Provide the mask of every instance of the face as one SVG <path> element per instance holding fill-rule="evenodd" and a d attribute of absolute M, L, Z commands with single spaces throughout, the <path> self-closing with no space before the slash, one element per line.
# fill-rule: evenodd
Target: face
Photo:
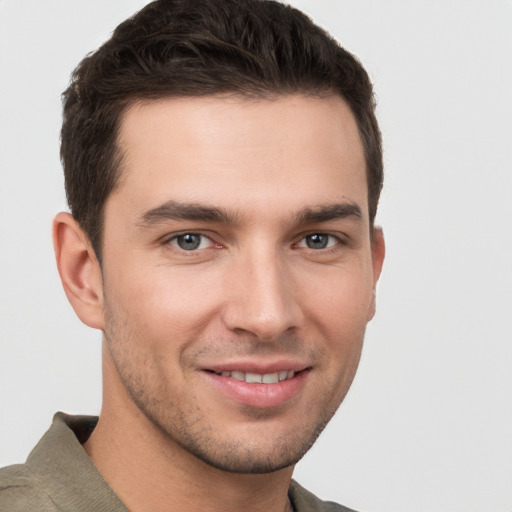
<path fill-rule="evenodd" d="M 142 414 L 164 434 L 168 443 L 218 468 L 241 473 L 268 472 L 294 464 L 306 452 L 341 403 L 353 379 L 360 356 L 366 324 L 373 314 L 374 288 L 382 260 L 380 231 L 371 242 L 368 218 L 367 189 L 363 151 L 353 114 L 339 96 L 321 99 L 287 95 L 270 101 L 227 98 L 166 99 L 133 105 L 124 116 L 118 142 L 124 155 L 121 182 L 106 203 L 103 254 L 105 345 L 118 384 L 109 384 L 108 395 L 126 394 Z"/>

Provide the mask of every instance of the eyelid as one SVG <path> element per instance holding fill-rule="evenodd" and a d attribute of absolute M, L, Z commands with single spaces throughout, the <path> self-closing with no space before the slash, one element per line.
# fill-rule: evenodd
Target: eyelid
<path fill-rule="evenodd" d="M 176 250 L 182 253 L 188 253 L 190 254 L 205 250 L 213 247 L 220 248 L 223 246 L 216 242 L 211 235 L 205 233 L 198 230 L 184 230 L 182 231 L 173 233 L 167 235 L 161 239 L 163 245 L 170 245 Z M 188 251 L 181 248 L 176 244 L 171 242 L 176 241 L 180 237 L 184 236 L 187 235 L 194 235 L 210 241 L 207 247 L 192 249 Z"/>
<path fill-rule="evenodd" d="M 317 230 L 301 234 L 296 243 L 292 244 L 296 247 L 312 250 L 317 252 L 322 251 L 326 251 L 330 249 L 333 249 L 341 245 L 345 245 L 346 243 L 342 234 L 338 233 L 335 234 L 331 232 L 325 231 Z M 306 238 L 314 235 L 323 235 L 335 240 L 335 243 L 324 248 L 318 249 L 313 249 L 306 246 L 305 243 Z M 305 245 L 299 245 L 303 243 Z"/>

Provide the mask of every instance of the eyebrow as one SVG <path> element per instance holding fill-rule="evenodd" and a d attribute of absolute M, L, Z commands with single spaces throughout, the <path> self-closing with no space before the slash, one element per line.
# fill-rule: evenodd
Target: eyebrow
<path fill-rule="evenodd" d="M 143 226 L 148 226 L 167 221 L 178 220 L 206 222 L 212 222 L 230 225 L 234 225 L 239 223 L 239 219 L 237 215 L 229 212 L 221 208 L 197 203 L 182 203 L 171 200 L 161 205 L 146 211 L 141 215 L 140 220 L 137 224 Z M 295 215 L 292 224 L 297 225 L 310 224 L 326 222 L 331 220 L 349 218 L 362 219 L 362 212 L 360 207 L 355 203 L 349 202 L 304 207 Z"/>
<path fill-rule="evenodd" d="M 237 220 L 236 216 L 229 213 L 222 209 L 216 207 L 195 203 L 184 203 L 173 201 L 168 202 L 147 211 L 142 214 L 139 224 L 144 226 L 156 224 L 171 220 L 201 221 L 208 222 L 214 222 L 226 224 L 236 224 Z"/>
<path fill-rule="evenodd" d="M 297 225 L 319 223 L 325 222 L 337 219 L 341 219 L 353 217 L 358 220 L 362 220 L 362 212 L 360 207 L 354 202 L 346 202 L 342 203 L 336 203 L 311 207 L 306 207 L 300 210 L 296 218 L 295 222 Z"/>

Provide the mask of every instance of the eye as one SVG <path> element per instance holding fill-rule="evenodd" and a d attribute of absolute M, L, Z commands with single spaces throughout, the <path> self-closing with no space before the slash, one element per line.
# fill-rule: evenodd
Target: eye
<path fill-rule="evenodd" d="M 169 242 L 180 249 L 186 251 L 191 251 L 204 249 L 211 246 L 213 243 L 209 238 L 203 235 L 196 233 L 182 233 L 184 234 L 177 235 L 171 238 Z"/>
<path fill-rule="evenodd" d="M 329 248 L 334 246 L 338 244 L 339 240 L 335 236 L 324 233 L 313 233 L 302 238 L 297 245 L 297 247 L 303 247 L 311 249 L 319 250 Z"/>

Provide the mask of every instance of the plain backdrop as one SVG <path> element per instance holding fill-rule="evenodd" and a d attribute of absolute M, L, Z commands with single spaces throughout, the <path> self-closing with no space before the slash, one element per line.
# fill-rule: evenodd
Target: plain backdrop
<path fill-rule="evenodd" d="M 385 147 L 386 183 L 378 219 L 387 237 L 387 259 L 378 292 L 378 314 L 369 327 L 359 372 L 347 399 L 314 448 L 297 467 L 295 477 L 313 492 L 362 511 L 389 512 L 499 512 L 512 510 L 512 2 L 503 0 L 301 0 L 293 3 L 303 9 L 361 59 L 374 80 Z M 140 0 L 0 0 L 0 465 L 21 462 L 50 424 L 54 411 L 97 414 L 100 407 L 100 333 L 81 325 L 64 297 L 54 264 L 50 236 L 51 219 L 57 211 L 66 209 L 59 157 L 60 97 L 78 60 L 105 40 L 116 25 L 147 2 Z"/>

